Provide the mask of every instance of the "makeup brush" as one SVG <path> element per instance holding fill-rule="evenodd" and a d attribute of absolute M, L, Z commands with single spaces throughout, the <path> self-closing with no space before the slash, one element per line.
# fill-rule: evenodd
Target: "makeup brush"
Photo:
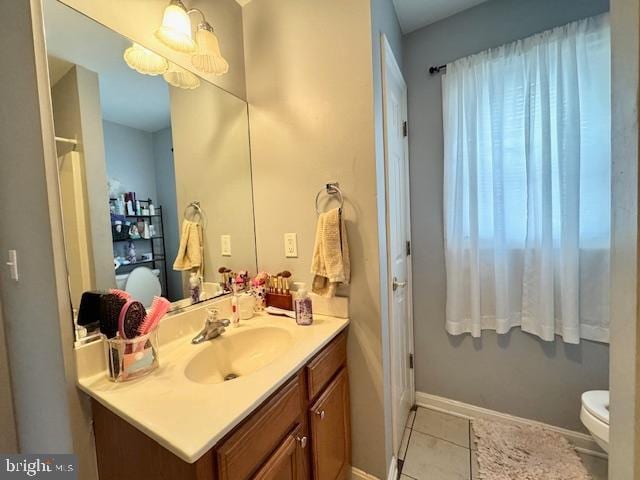
<path fill-rule="evenodd" d="M 284 292 L 282 293 L 290 294 L 289 283 L 289 279 L 292 275 L 290 271 L 284 270 L 281 274 L 284 283 L 283 288 Z"/>

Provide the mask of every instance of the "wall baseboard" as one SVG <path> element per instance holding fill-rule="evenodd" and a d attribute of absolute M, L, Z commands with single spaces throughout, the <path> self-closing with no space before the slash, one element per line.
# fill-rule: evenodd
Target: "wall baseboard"
<path fill-rule="evenodd" d="M 355 467 L 352 467 L 351 480 L 379 480 L 377 477 Z M 397 480 L 398 474 L 397 464 L 397 460 L 395 456 L 392 459 L 390 467 L 388 474 L 387 480 Z"/>
<path fill-rule="evenodd" d="M 544 423 L 507 414 L 449 399 L 442 397 L 422 392 L 416 392 L 415 399 L 417 405 L 468 419 L 486 419 L 513 423 L 521 425 L 531 425 L 540 426 L 560 434 L 569 440 L 578 451 L 587 454 L 604 458 L 607 458 L 607 454 L 600 448 L 590 435 L 550 425 Z"/>

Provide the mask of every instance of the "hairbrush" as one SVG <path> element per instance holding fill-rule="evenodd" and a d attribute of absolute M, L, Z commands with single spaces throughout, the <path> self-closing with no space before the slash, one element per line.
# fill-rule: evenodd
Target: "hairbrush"
<path fill-rule="evenodd" d="M 126 301 L 130 300 L 132 299 L 131 294 L 125 291 L 118 289 L 111 289 L 110 288 L 109 293 L 116 295 L 120 298 Z"/>
<path fill-rule="evenodd" d="M 138 330 L 145 320 L 147 315 L 146 310 L 140 302 L 133 300 L 128 300 L 122 308 L 119 315 L 118 328 L 121 337 L 125 339 L 132 339 L 138 336 Z"/>
<path fill-rule="evenodd" d="M 100 313 L 99 317 L 100 331 L 108 338 L 114 338 L 118 332 L 119 326 L 119 318 L 122 308 L 127 301 L 118 295 L 113 293 L 108 293 L 101 296 L 100 301 Z"/>
<path fill-rule="evenodd" d="M 86 326 L 99 322 L 100 318 L 101 298 L 106 293 L 95 291 L 87 291 L 82 294 L 77 318 L 77 324 L 81 326 Z"/>
<path fill-rule="evenodd" d="M 149 313 L 144 321 L 138 328 L 138 335 L 144 335 L 150 333 L 159 323 L 161 319 L 168 311 L 171 304 L 166 298 L 155 296 Z"/>

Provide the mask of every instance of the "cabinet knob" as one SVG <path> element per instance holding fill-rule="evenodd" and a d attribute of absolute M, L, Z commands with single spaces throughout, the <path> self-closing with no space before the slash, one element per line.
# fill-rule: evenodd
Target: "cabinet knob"
<path fill-rule="evenodd" d="M 323 410 L 320 410 L 313 412 L 321 418 L 319 419 L 324 419 L 325 415 L 325 411 Z"/>
<path fill-rule="evenodd" d="M 307 446 L 308 440 L 307 436 L 300 437 L 298 436 L 297 435 L 296 439 L 300 445 L 303 449 Z"/>

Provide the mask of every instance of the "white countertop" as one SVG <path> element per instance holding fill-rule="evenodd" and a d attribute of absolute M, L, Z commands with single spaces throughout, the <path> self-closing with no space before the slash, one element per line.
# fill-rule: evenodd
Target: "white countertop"
<path fill-rule="evenodd" d="M 202 314 L 190 312 L 188 321 L 192 328 L 168 326 L 166 330 L 174 337 L 162 340 L 164 320 L 160 327 L 160 368 L 143 378 L 123 383 L 114 383 L 108 380 L 104 371 L 79 371 L 78 386 L 86 393 L 185 461 L 191 463 L 196 461 L 256 408 L 349 324 L 348 319 L 314 315 L 314 323 L 310 326 L 298 326 L 293 319 L 260 314 L 249 320 L 242 321 L 239 328 L 228 328 L 223 335 L 230 336 L 258 327 L 276 326 L 287 330 L 294 337 L 291 346 L 286 353 L 256 372 L 223 383 L 207 384 L 194 382 L 185 376 L 185 369 L 190 360 L 216 339 L 197 345 L 190 344 L 195 324 L 203 325 Z M 99 350 L 92 346 L 94 354 Z M 176 318 L 170 320 L 175 324 Z"/>

